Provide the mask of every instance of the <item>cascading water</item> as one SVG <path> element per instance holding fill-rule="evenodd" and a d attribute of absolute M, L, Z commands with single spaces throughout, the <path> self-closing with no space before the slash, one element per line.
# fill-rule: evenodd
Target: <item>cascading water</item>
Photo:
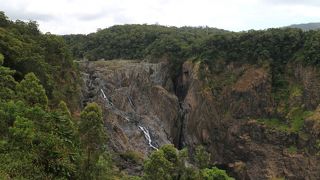
<path fill-rule="evenodd" d="M 141 126 L 138 126 L 143 133 L 144 133 L 145 137 L 147 140 L 150 147 L 156 150 L 158 150 L 158 148 L 156 148 L 156 147 L 152 145 L 152 141 L 149 131 L 145 128 Z"/>
<path fill-rule="evenodd" d="M 110 109 L 111 111 L 112 112 L 123 118 L 128 121 L 130 121 L 130 117 L 124 112 L 114 107 L 114 105 L 108 98 L 103 90 L 104 89 L 100 89 L 102 96 L 102 97 L 105 101 L 106 108 Z M 146 128 L 140 125 L 138 125 L 139 129 L 144 133 L 145 138 L 148 142 L 149 147 L 151 147 L 153 149 L 158 150 L 158 148 L 153 145 L 152 146 L 152 141 L 149 130 Z M 134 108 L 134 105 L 131 98 L 130 98 L 128 94 L 128 100 L 132 108 Z M 137 117 L 139 117 L 138 114 Z"/>
<path fill-rule="evenodd" d="M 103 89 L 100 89 L 102 96 L 106 103 L 105 104 L 106 108 L 110 109 L 111 111 L 112 112 L 123 118 L 128 121 L 130 121 L 129 116 L 124 112 L 114 107 L 114 105 L 108 98 L 104 92 Z"/>

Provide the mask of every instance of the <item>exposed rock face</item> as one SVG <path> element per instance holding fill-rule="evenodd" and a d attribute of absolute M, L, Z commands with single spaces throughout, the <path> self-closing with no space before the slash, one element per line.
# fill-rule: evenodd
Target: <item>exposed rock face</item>
<path fill-rule="evenodd" d="M 303 102 L 307 108 L 311 108 L 314 109 L 319 105 L 320 99 L 320 95 L 319 91 L 320 87 L 320 77 L 319 70 L 315 67 L 305 67 L 301 65 L 295 65 L 294 70 L 294 76 L 296 80 L 303 84 L 303 93 L 302 98 Z"/>
<path fill-rule="evenodd" d="M 234 83 L 224 88 L 219 97 L 215 97 L 212 93 L 206 91 L 204 83 L 197 75 L 199 70 L 199 66 L 190 62 L 186 62 L 183 67 L 183 76 L 181 84 L 188 87 L 183 103 L 186 110 L 184 121 L 183 141 L 186 146 L 193 147 L 200 144 L 205 144 L 207 148 L 212 154 L 214 161 L 230 171 L 238 179 L 268 179 L 284 177 L 287 179 L 319 179 L 320 175 L 319 158 L 313 150 L 315 144 L 315 139 L 319 138 L 319 135 L 310 135 L 309 131 L 315 132 L 319 121 L 312 120 L 308 120 L 310 128 L 306 127 L 305 131 L 309 137 L 303 137 L 301 133 L 285 132 L 269 128 L 250 117 L 262 117 L 270 115 L 275 112 L 275 106 L 272 99 L 271 88 L 271 78 L 267 69 L 251 67 L 246 67 L 244 71 Z M 301 73 L 302 82 L 306 84 L 304 87 L 304 94 L 310 94 L 314 93 L 315 89 L 306 78 L 311 79 L 316 75 L 311 73 L 305 74 Z M 308 103 L 311 108 L 313 103 L 319 103 L 318 99 L 308 100 L 301 98 L 301 101 Z M 294 153 L 288 149 L 293 146 L 298 148 Z M 308 147 L 309 151 L 301 150 Z M 301 69 L 298 71 L 307 71 Z"/>
<path fill-rule="evenodd" d="M 257 117 L 267 115 L 271 113 L 270 111 L 273 105 L 272 99 L 270 95 L 271 93 L 271 77 L 268 73 L 266 69 L 262 68 L 250 68 L 244 72 L 244 73 L 236 82 L 231 88 L 230 97 L 227 98 L 230 104 L 230 110 L 234 118 L 251 117 Z"/>
<path fill-rule="evenodd" d="M 226 169 L 238 179 L 268 179 L 285 177 L 287 179 L 320 179 L 320 159 L 316 154 L 318 150 L 315 146 L 319 137 L 320 121 L 319 114 L 320 110 L 307 120 L 303 133 L 287 132 L 273 129 L 256 121 L 256 118 L 273 116 L 279 110 L 273 99 L 272 94 L 271 76 L 268 68 L 258 67 L 251 65 L 244 65 L 238 66 L 230 65 L 225 69 L 236 78 L 232 78 L 216 93 L 206 87 L 207 80 L 199 78 L 200 64 L 187 61 L 183 64 L 182 72 L 175 86 L 169 76 L 169 69 L 166 63 L 155 64 L 143 62 L 116 60 L 112 61 L 85 62 L 81 64 L 84 79 L 83 94 L 84 104 L 89 101 L 97 101 L 104 107 L 106 126 L 110 139 L 110 147 L 116 152 L 125 152 L 129 150 L 137 151 L 146 155 L 155 149 L 150 146 L 144 132 L 138 126 L 148 129 L 153 146 L 157 147 L 171 142 L 178 147 L 187 147 L 191 150 L 202 143 L 212 154 L 213 161 L 219 166 Z M 294 93 L 290 96 L 291 106 L 302 105 L 312 111 L 320 102 L 320 82 L 316 69 L 308 67 L 292 66 L 294 76 L 288 76 L 292 82 L 302 84 L 301 93 Z M 217 78 L 223 79 L 225 74 L 217 74 Z M 293 152 L 290 147 L 296 147 Z"/>
<path fill-rule="evenodd" d="M 141 151 L 145 154 L 152 150 L 149 146 L 139 126 L 146 128 L 149 132 L 153 141 L 152 144 L 157 147 L 166 144 L 171 143 L 175 137 L 174 132 L 177 124 L 179 111 L 179 106 L 177 97 L 172 92 L 173 84 L 168 76 L 167 68 L 165 63 L 154 64 L 148 63 L 141 63 L 133 61 L 116 60 L 112 61 L 107 61 L 87 62 L 82 64 L 84 71 L 85 82 L 84 93 L 84 101 L 97 101 L 104 107 L 105 113 L 105 120 L 107 122 L 113 149 L 118 152 L 123 152 L 129 150 Z M 103 91 L 107 100 L 103 99 Z"/>

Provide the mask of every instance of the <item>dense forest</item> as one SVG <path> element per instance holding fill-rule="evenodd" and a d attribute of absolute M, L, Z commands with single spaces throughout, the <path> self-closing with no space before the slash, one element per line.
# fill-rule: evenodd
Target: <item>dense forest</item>
<path fill-rule="evenodd" d="M 306 31 L 311 30 L 319 30 L 320 28 L 320 23 L 319 22 L 315 23 L 311 23 L 299 24 L 294 24 L 287 27 L 294 28 L 298 28 Z"/>
<path fill-rule="evenodd" d="M 111 153 L 107 147 L 108 138 L 105 129 L 101 107 L 95 103 L 89 103 L 81 110 L 79 99 L 80 93 L 80 75 L 73 58 L 81 58 L 85 57 L 91 60 L 102 58 L 124 58 L 133 59 L 145 57 L 145 50 L 151 55 L 156 55 L 168 53 L 182 53 L 182 49 L 187 48 L 198 38 L 209 34 L 224 32 L 220 30 L 205 28 L 185 28 L 181 29 L 142 25 L 135 28 L 128 26 L 121 26 L 99 31 L 102 38 L 106 32 L 108 39 L 96 39 L 91 40 L 91 36 L 75 35 L 62 37 L 48 33 L 44 34 L 40 32 L 36 22 L 10 21 L 2 11 L 0 17 L 0 138 L 0 179 L 232 179 L 224 171 L 212 166 L 208 153 L 200 146 L 192 158 L 195 163 L 191 166 L 187 166 L 190 158 L 186 149 L 179 151 L 171 145 L 164 146 L 144 160 L 144 175 L 140 177 L 131 177 L 121 172 L 114 161 L 118 154 Z M 140 161 L 141 157 L 133 153 L 129 153 L 121 157 Z M 102 41 L 103 45 L 96 47 L 96 40 Z M 70 44 L 73 44 L 70 51 L 64 39 Z M 156 49 L 166 47 L 162 52 L 157 52 Z M 106 46 L 113 47 L 105 51 Z M 126 33 L 126 37 L 119 35 Z M 158 40 L 158 36 L 164 37 Z M 181 39 L 186 39 L 182 43 Z"/>
<path fill-rule="evenodd" d="M 296 61 L 311 65 L 317 65 L 320 60 L 320 55 L 318 51 L 320 47 L 319 41 L 320 37 L 319 31 L 304 31 L 300 29 L 288 28 L 269 29 L 267 30 L 242 32 L 236 33 L 208 27 L 183 27 L 179 28 L 173 27 L 166 27 L 158 25 L 124 25 L 110 27 L 88 35 L 68 35 L 62 36 L 70 47 L 73 57 L 77 59 L 94 60 L 103 59 L 107 60 L 114 59 L 144 59 L 154 61 L 165 58 L 169 60 L 175 66 L 177 66 L 187 59 L 196 59 L 211 66 L 221 59 L 227 64 L 231 62 L 240 63 L 271 63 L 274 68 L 275 73 L 281 73 L 281 68 L 290 61 Z"/>

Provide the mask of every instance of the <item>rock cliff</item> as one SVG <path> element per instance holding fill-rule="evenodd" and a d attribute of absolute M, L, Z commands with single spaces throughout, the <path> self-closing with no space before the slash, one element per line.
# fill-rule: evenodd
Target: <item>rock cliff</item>
<path fill-rule="evenodd" d="M 187 61 L 183 66 L 183 72 L 182 76 L 181 87 L 188 87 L 183 103 L 186 108 L 186 112 L 184 120 L 183 141 L 185 146 L 192 147 L 201 144 L 205 144 L 216 164 L 228 170 L 238 179 L 271 179 L 275 178 L 296 179 L 318 179 L 320 176 L 319 158 L 314 150 L 319 130 L 318 126 L 319 118 L 316 113 L 307 119 L 311 127 L 304 126 L 304 130 L 297 132 L 289 131 L 282 131 L 264 124 L 257 121 L 258 117 L 269 117 L 275 116 L 279 113 L 277 109 L 280 103 L 277 104 L 273 99 L 271 77 L 267 67 L 258 67 L 250 65 L 235 66 L 229 65 L 225 71 L 233 72 L 237 78 L 231 83 L 224 86 L 216 96 L 210 91 L 206 89 L 207 79 L 200 80 L 199 76 L 199 65 Z M 294 70 L 294 76 L 283 75 L 292 78 L 289 82 L 294 84 L 301 83 L 301 94 L 295 95 L 300 97 L 296 104 L 304 106 L 312 110 L 315 104 L 319 104 L 317 88 L 319 80 L 317 72 L 315 68 L 296 66 L 287 68 Z M 219 76 L 219 74 L 214 74 L 214 76 Z M 223 79 L 228 78 L 224 75 Z"/>
<path fill-rule="evenodd" d="M 83 62 L 80 65 L 84 81 L 83 86 L 83 104 L 92 101 L 99 102 L 104 108 L 106 127 L 110 140 L 110 147 L 114 152 L 121 153 L 132 151 L 139 152 L 145 156 L 162 145 L 173 142 L 178 148 L 188 147 L 191 153 L 197 145 L 204 145 L 211 154 L 214 163 L 218 166 L 225 169 L 238 179 L 270 179 L 275 178 L 298 179 L 320 179 L 320 160 L 317 154 L 318 150 L 316 145 L 319 138 L 319 110 L 306 118 L 305 124 L 300 131 L 284 131 L 261 122 L 259 118 L 279 116 L 288 116 L 289 113 L 282 112 L 283 100 L 275 101 L 272 85 L 272 78 L 268 66 L 238 65 L 231 64 L 224 67 L 225 71 L 214 74 L 210 77 L 201 77 L 202 72 L 208 74 L 206 67 L 202 67 L 200 63 L 189 61 L 184 63 L 179 77 L 173 81 L 170 74 L 167 62 L 153 63 L 138 61 L 113 60 L 109 61 Z M 285 106 L 288 110 L 300 107 L 313 111 L 320 102 L 320 93 L 318 89 L 320 82 L 317 69 L 298 65 L 288 65 L 289 71 L 284 75 L 290 84 L 289 101 Z M 129 169 L 133 167 L 124 167 L 130 173 L 139 173 L 139 168 L 134 172 Z"/>

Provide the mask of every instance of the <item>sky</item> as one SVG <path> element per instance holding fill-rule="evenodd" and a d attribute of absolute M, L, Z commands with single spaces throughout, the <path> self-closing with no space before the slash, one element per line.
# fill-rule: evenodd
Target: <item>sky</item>
<path fill-rule="evenodd" d="M 294 24 L 314 22 L 320 22 L 320 0 L 0 0 L 0 11 L 4 11 L 9 18 L 13 20 L 17 19 L 26 21 L 31 20 L 37 21 L 42 32 L 50 32 L 54 34 L 87 34 L 110 26 L 122 24 L 159 24 L 169 26 L 206 26 L 219 28 L 234 31 L 243 31 L 253 29 L 264 29 L 274 27 L 280 27 Z"/>

